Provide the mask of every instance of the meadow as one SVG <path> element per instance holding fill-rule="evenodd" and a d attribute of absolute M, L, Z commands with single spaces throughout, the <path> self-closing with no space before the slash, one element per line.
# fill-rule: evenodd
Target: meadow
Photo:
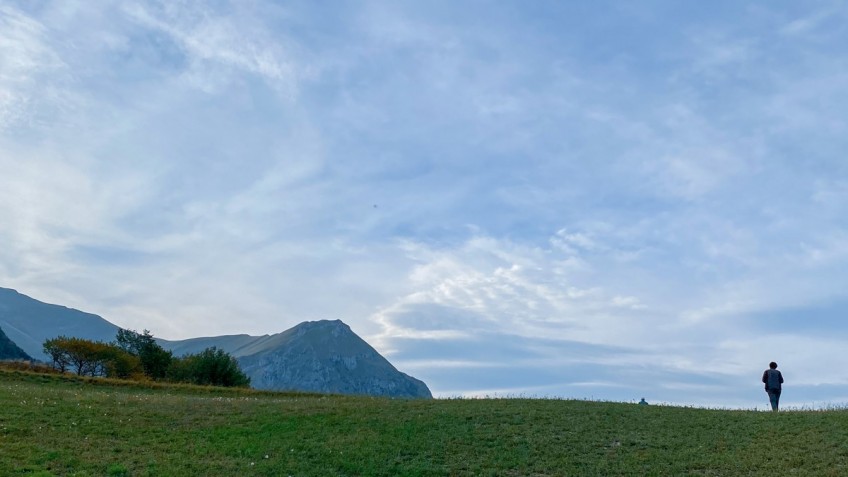
<path fill-rule="evenodd" d="M 703 409 L 572 400 L 516 399 L 397 400 L 381 398 L 277 393 L 182 385 L 160 385 L 0 370 L 0 475 L 71 476 L 625 476 L 848 475 L 848 410 L 771 412 Z"/>

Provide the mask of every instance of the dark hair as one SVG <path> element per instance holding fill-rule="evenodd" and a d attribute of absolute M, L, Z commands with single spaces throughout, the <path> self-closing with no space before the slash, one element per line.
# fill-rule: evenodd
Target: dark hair
<path fill-rule="evenodd" d="M 769 363 L 769 368 L 772 369 L 776 369 L 778 365 L 777 364 L 777 363 L 773 361 Z"/>

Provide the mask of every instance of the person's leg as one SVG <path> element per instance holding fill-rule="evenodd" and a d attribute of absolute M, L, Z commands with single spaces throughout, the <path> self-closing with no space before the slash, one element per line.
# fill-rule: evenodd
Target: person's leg
<path fill-rule="evenodd" d="M 781 390 L 772 391 L 774 392 L 774 401 L 773 408 L 776 412 L 777 411 L 779 406 L 779 401 L 781 393 Z"/>
<path fill-rule="evenodd" d="M 771 405 L 772 411 L 777 411 L 778 407 L 778 403 L 779 395 L 774 392 L 776 391 L 770 390 L 766 391 L 768 392 L 769 400 Z"/>

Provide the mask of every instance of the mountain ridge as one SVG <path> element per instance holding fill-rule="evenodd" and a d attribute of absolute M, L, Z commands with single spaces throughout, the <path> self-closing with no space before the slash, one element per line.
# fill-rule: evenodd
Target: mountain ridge
<path fill-rule="evenodd" d="M 431 394 L 425 383 L 401 372 L 340 320 L 320 320 L 303 322 L 283 332 L 258 336 L 243 334 L 191 338 L 184 340 L 168 340 L 156 338 L 159 344 L 177 356 L 196 353 L 213 346 L 227 352 L 237 359 L 244 372 L 251 377 L 251 385 L 257 389 L 286 390 L 397 397 L 432 398 Z M 0 288 L 0 328 L 7 330 L 9 340 L 35 359 L 47 360 L 42 347 L 45 340 L 61 335 L 108 342 L 113 341 L 120 328 L 100 316 L 67 307 L 45 303 L 22 294 L 12 289 Z"/>
<path fill-rule="evenodd" d="M 9 339 L 36 360 L 47 360 L 42 348 L 44 341 L 60 335 L 73 336 L 100 341 L 110 341 L 114 339 L 119 327 L 97 315 L 59 305 L 45 303 L 11 289 L 0 287 L 0 325 L 4 330 Z"/>

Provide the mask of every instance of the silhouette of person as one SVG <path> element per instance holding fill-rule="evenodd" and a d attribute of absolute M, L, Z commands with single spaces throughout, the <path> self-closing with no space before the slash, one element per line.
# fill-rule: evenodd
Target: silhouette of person
<path fill-rule="evenodd" d="M 777 368 L 777 362 L 771 362 L 768 369 L 763 373 L 762 380 L 765 386 L 765 390 L 768 394 L 771 406 L 773 411 L 778 411 L 778 406 L 784 380 L 782 374 Z"/>
<path fill-rule="evenodd" d="M 642 397 L 638 404 L 643 406 L 648 405 L 648 402 L 644 399 L 646 398 Z"/>

